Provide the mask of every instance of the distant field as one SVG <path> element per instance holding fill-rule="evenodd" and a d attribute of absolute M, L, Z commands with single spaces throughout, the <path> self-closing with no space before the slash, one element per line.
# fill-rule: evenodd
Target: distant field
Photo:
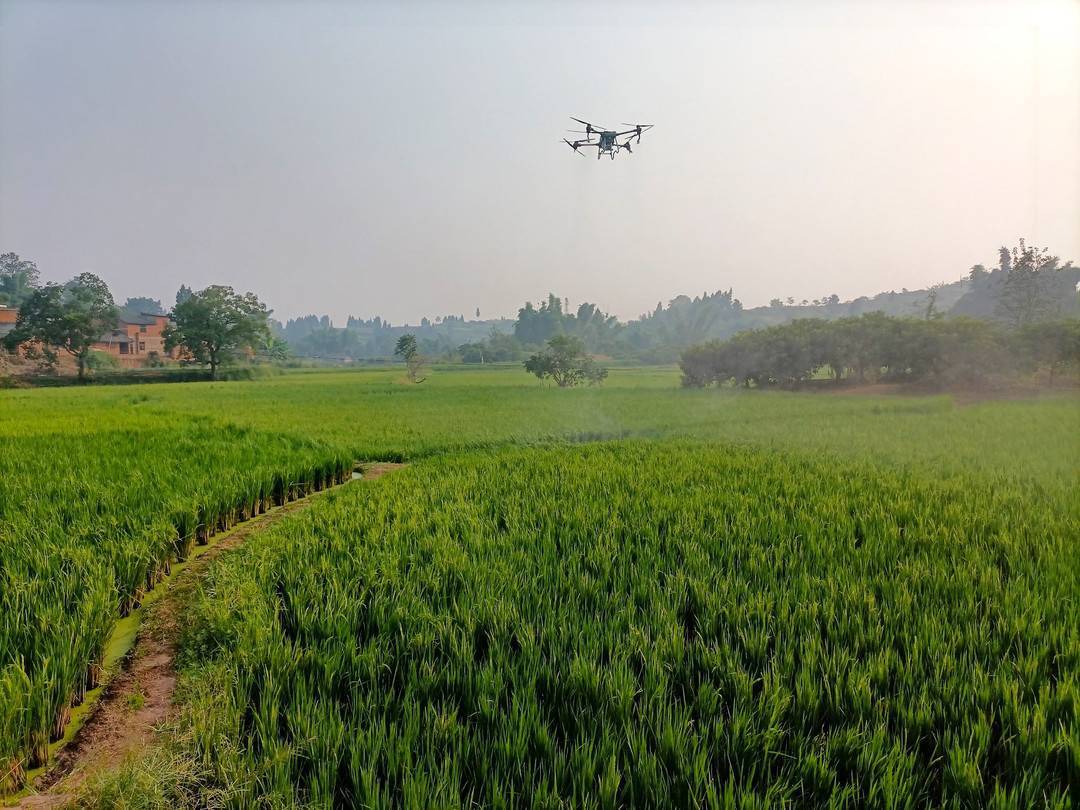
<path fill-rule="evenodd" d="M 310 488 L 338 478 L 357 459 L 414 460 L 412 468 L 364 489 L 350 487 L 281 525 L 215 570 L 219 587 L 197 606 L 187 660 L 191 676 L 215 692 L 191 700 L 229 700 L 223 736 L 195 743 L 220 762 L 216 777 L 293 801 L 367 793 L 382 802 L 467 794 L 483 803 L 529 794 L 572 802 L 661 803 L 664 794 L 713 805 L 722 795 L 807 801 L 834 796 L 887 806 L 894 800 L 1025 803 L 1034 796 L 1063 799 L 1080 778 L 1080 730 L 1076 718 L 1080 664 L 1080 508 L 1076 494 L 1080 412 L 1075 399 L 989 403 L 959 409 L 947 398 L 882 398 L 680 390 L 675 369 L 615 369 L 602 389 L 543 389 L 518 368 L 437 370 L 422 386 L 402 383 L 400 370 L 292 373 L 264 381 L 0 392 L 0 763 L 28 759 L 79 692 L 115 619 L 170 557 L 188 548 L 202 526 L 228 522 L 272 502 L 283 487 Z M 301 744 L 309 732 L 340 745 L 333 761 Z"/>

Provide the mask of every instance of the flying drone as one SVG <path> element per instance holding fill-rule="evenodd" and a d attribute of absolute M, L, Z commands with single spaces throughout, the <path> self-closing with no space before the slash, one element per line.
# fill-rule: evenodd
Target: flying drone
<path fill-rule="evenodd" d="M 570 130 L 568 131 L 587 135 L 586 139 L 571 141 L 564 138 L 563 141 L 578 154 L 584 156 L 579 150 L 582 147 L 596 147 L 598 160 L 605 152 L 613 160 L 620 151 L 625 150 L 632 155 L 631 142 L 634 138 L 640 143 L 642 133 L 646 130 L 652 128 L 653 124 L 620 124 L 632 128 L 624 131 L 615 131 L 602 126 L 595 125 L 583 120 L 571 117 L 575 121 L 586 126 L 586 130 Z M 619 142 L 618 138 L 627 136 L 625 142 Z M 593 141 L 593 135 L 597 136 L 598 140 Z"/>

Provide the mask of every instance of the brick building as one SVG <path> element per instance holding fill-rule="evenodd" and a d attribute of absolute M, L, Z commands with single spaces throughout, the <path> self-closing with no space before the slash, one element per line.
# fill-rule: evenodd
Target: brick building
<path fill-rule="evenodd" d="M 113 329 L 106 333 L 94 344 L 93 349 L 112 355 L 125 367 L 138 367 L 146 365 L 153 360 L 180 360 L 180 350 L 166 351 L 163 331 L 169 323 L 169 316 L 140 313 L 137 317 L 120 318 Z M 18 314 L 17 309 L 0 305 L 0 339 L 14 328 Z"/>
<path fill-rule="evenodd" d="M 178 351 L 166 352 L 163 332 L 170 322 L 167 315 L 140 313 L 136 318 L 119 318 L 114 329 L 102 336 L 94 348 L 114 356 L 125 366 L 142 366 L 155 359 L 159 360 L 178 359 Z"/>
<path fill-rule="evenodd" d="M 18 309 L 0 305 L 0 340 L 13 329 L 16 323 L 18 314 Z"/>

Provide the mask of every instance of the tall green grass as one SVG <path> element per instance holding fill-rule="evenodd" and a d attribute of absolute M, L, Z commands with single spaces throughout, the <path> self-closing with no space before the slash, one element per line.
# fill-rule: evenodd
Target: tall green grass
<path fill-rule="evenodd" d="M 988 485 L 976 476 L 938 478 L 854 460 L 726 445 L 666 441 L 488 452 L 423 462 L 378 483 L 341 490 L 256 540 L 212 571 L 184 642 L 193 757 L 231 789 L 237 806 L 668 806 L 1069 806 L 1080 780 L 1080 564 L 1077 502 L 1065 488 Z"/>

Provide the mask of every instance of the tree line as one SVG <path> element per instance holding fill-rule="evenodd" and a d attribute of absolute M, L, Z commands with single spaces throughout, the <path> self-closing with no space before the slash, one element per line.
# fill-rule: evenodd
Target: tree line
<path fill-rule="evenodd" d="M 568 336 L 579 339 L 589 354 L 641 362 L 675 362 L 687 347 L 809 318 L 837 320 L 873 313 L 932 320 L 951 315 L 968 315 L 1015 331 L 1042 322 L 1080 316 L 1079 268 L 1021 240 L 1015 248 L 1000 248 L 996 268 L 975 265 L 963 280 L 922 290 L 892 291 L 844 302 L 833 292 L 810 301 L 774 298 L 768 307 L 745 308 L 730 288 L 694 297 L 680 295 L 625 324 L 589 301 L 572 308 L 569 301 L 552 293 L 538 303 L 527 302 L 518 310 L 516 319 L 478 320 L 467 321 L 462 314 L 422 320 L 418 327 L 394 325 L 381 318 L 349 318 L 345 328 L 335 328 L 329 317 L 312 315 L 280 323 L 269 318 L 269 311 L 255 306 L 249 314 L 259 325 L 258 334 L 237 333 L 261 352 L 279 359 L 290 353 L 297 356 L 345 360 L 391 357 L 402 334 L 414 334 L 419 354 L 435 359 L 473 363 L 519 361 L 544 348 L 553 337 Z M 13 254 L 0 255 L 0 303 L 23 308 L 40 286 L 36 265 Z M 86 342 L 56 339 L 40 332 L 40 346 L 60 346 L 75 355 L 80 366 L 95 359 Z M 212 370 L 240 348 L 218 349 L 218 339 L 189 352 L 192 359 L 203 358 Z M 119 307 L 122 317 L 148 312 L 165 312 L 160 302 L 149 298 L 131 298 Z M 194 291 L 182 286 L 177 305 Z M 66 300 L 73 295 L 53 293 Z"/>
<path fill-rule="evenodd" d="M 951 384 L 984 383 L 1023 374 L 1047 373 L 1051 386 L 1059 374 L 1080 371 L 1080 319 L 1033 322 L 1013 330 L 995 322 L 966 317 L 915 319 L 872 313 L 860 316 L 835 320 L 801 319 L 782 325 L 740 333 L 726 340 L 711 341 L 686 349 L 680 358 L 683 386 L 692 387 L 732 384 L 746 386 L 795 386 L 820 378 L 866 382 L 891 381 L 928 381 Z"/>
<path fill-rule="evenodd" d="M 1015 331 L 1037 323 L 1080 317 L 1080 299 L 1077 295 L 1080 268 L 1051 254 L 1047 248 L 1030 245 L 1022 238 L 1016 247 L 998 249 L 998 265 L 992 269 L 976 264 L 962 280 L 918 290 L 895 290 L 842 302 L 836 293 L 824 294 L 812 301 L 774 298 L 767 307 L 745 308 L 731 289 L 705 292 L 694 298 L 682 294 L 625 324 L 590 302 L 572 308 L 567 300 L 552 294 L 538 304 L 527 303 L 519 310 L 512 334 L 522 351 L 532 350 L 558 334 L 580 337 L 589 352 L 645 362 L 668 362 L 677 360 L 684 348 L 710 340 L 721 340 L 749 330 L 759 330 L 806 318 L 834 320 L 878 312 L 898 318 L 937 319 L 947 315 L 968 315 Z M 479 356 L 475 346 L 469 346 L 471 359 Z"/>
<path fill-rule="evenodd" d="M 179 350 L 183 362 L 208 366 L 211 379 L 216 379 L 221 364 L 260 352 L 282 360 L 286 347 L 271 337 L 268 324 L 270 310 L 252 293 L 237 293 L 229 286 L 213 285 L 196 292 L 183 285 L 177 294 L 175 306 L 165 314 L 157 300 L 144 298 L 128 299 L 123 308 L 117 305 L 107 284 L 94 273 L 81 273 L 65 283 L 40 283 L 36 265 L 11 253 L 0 256 L 0 288 L 4 295 L 4 304 L 19 307 L 15 327 L 3 337 L 0 348 L 49 369 L 55 368 L 61 351 L 74 358 L 79 379 L 83 381 L 94 360 L 96 346 L 116 327 L 118 318 L 146 313 L 150 307 L 171 318 L 163 334 L 166 351 Z"/>

